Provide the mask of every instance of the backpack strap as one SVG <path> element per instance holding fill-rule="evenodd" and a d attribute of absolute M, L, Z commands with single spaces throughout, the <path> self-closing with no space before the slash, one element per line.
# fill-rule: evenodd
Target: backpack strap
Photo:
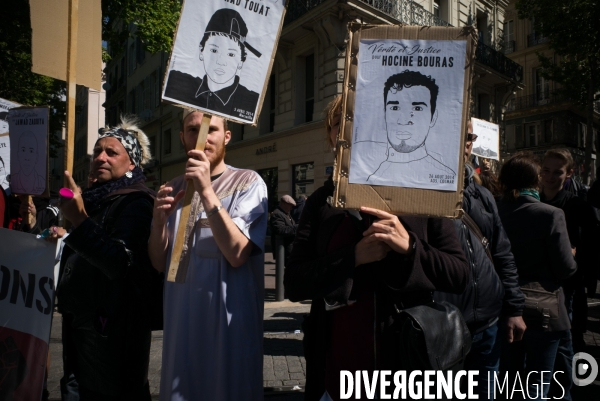
<path fill-rule="evenodd" d="M 487 255 L 493 264 L 493 258 L 490 251 L 489 246 L 489 241 L 483 234 L 473 219 L 465 211 L 461 219 L 463 222 L 469 229 L 478 239 L 482 244 L 484 248 Z"/>

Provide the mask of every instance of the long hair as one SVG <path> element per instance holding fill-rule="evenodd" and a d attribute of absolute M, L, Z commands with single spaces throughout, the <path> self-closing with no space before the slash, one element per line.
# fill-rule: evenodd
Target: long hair
<path fill-rule="evenodd" d="M 330 136 L 329 134 L 332 128 L 333 122 L 336 115 L 341 115 L 342 109 L 342 94 L 336 96 L 333 100 L 328 103 L 323 112 L 325 116 L 325 120 L 326 138 L 327 142 L 332 146 L 330 147 L 335 147 L 336 143 L 330 143 Z"/>

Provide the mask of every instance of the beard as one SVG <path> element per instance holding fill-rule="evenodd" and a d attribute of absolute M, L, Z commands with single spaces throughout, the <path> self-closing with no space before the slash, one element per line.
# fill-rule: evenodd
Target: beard
<path fill-rule="evenodd" d="M 211 154 L 206 155 L 210 163 L 211 171 L 223 161 L 226 153 L 225 148 L 225 138 L 222 143 L 217 145 L 214 147 L 210 147 L 207 149 L 211 150 Z M 186 141 L 185 145 L 186 153 L 190 151 L 195 149 L 195 144 L 188 144 Z M 207 151 L 206 145 L 204 151 Z"/>
<path fill-rule="evenodd" d="M 423 145 L 422 143 L 418 145 L 410 145 L 405 142 L 407 141 L 401 140 L 399 144 L 395 144 L 388 140 L 388 141 L 392 147 L 396 152 L 403 153 L 409 153 L 415 150 Z"/>

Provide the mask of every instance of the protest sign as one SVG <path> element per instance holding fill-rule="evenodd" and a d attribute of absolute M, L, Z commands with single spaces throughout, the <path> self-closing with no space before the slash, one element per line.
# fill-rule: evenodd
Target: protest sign
<path fill-rule="evenodd" d="M 49 131 L 48 125 L 49 107 L 21 107 L 11 109 L 9 113 L 11 164 L 10 189 L 14 194 L 48 196 L 48 155 L 49 145 L 48 141 Z"/>
<path fill-rule="evenodd" d="M 13 108 L 21 106 L 20 104 L 0 98 L 0 184 L 6 191 L 9 187 L 8 177 L 10 174 L 10 143 L 8 133 L 9 129 L 8 118 L 8 111 Z"/>
<path fill-rule="evenodd" d="M 473 133 L 478 136 L 473 145 L 472 154 L 485 158 L 499 160 L 499 125 L 483 120 L 472 118 Z"/>
<path fill-rule="evenodd" d="M 168 69 L 165 76 L 163 100 L 189 108 L 196 109 L 242 123 L 256 123 L 264 97 L 273 62 L 285 12 L 285 1 L 273 0 L 252 1 L 240 0 L 186 0 L 183 5 Z"/>
<path fill-rule="evenodd" d="M 455 217 L 460 215 L 461 194 L 464 171 L 464 142 L 470 98 L 471 79 L 475 52 L 475 31 L 471 28 L 385 26 L 350 24 L 351 49 L 347 51 L 343 115 L 334 178 L 338 182 L 334 198 L 336 207 L 351 208 L 369 206 L 395 213 Z"/>
<path fill-rule="evenodd" d="M 0 228 L 0 242 L 2 246 L 0 257 L 0 362 L 2 369 L 0 380 L 0 401 L 16 400 L 37 401 L 41 399 L 50 334 L 54 294 L 54 266 L 56 245 L 45 241 L 36 239 L 35 235 Z"/>

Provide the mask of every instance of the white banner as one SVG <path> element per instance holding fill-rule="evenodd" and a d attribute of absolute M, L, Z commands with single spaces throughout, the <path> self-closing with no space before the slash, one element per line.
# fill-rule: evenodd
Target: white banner
<path fill-rule="evenodd" d="M 499 160 L 499 125 L 483 120 L 472 118 L 473 132 L 477 137 L 476 141 L 473 144 L 472 154 L 485 158 Z"/>
<path fill-rule="evenodd" d="M 2 249 L 0 257 L 0 364 L 4 369 L 0 382 L 0 401 L 11 400 L 39 401 L 41 398 L 50 334 L 54 294 L 54 269 L 56 245 L 39 239 L 35 235 L 0 228 L 0 242 Z"/>
<path fill-rule="evenodd" d="M 273 0 L 185 0 L 164 85 L 163 99 L 175 103 L 195 109 L 199 109 L 242 123 L 255 123 L 267 81 L 283 15 L 285 1 Z"/>
<path fill-rule="evenodd" d="M 8 134 L 9 129 L 8 118 L 8 111 L 12 108 L 19 107 L 21 104 L 16 103 L 0 98 L 0 184 L 6 191 L 9 187 L 8 177 L 10 173 L 10 142 Z"/>

